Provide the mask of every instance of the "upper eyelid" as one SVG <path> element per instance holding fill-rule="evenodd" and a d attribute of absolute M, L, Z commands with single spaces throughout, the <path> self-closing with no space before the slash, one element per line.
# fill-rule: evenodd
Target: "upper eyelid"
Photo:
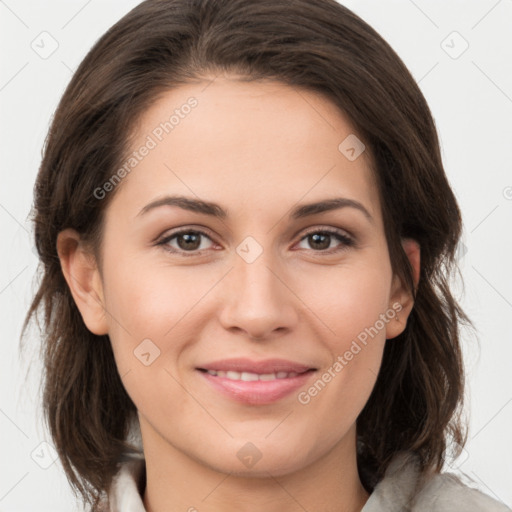
<path fill-rule="evenodd" d="M 209 233 L 209 229 L 202 227 L 184 226 L 182 227 L 177 227 L 172 230 L 164 232 L 164 233 L 156 238 L 156 243 L 169 239 L 184 233 L 192 232 L 196 232 L 208 237 L 213 241 L 215 237 Z"/>
<path fill-rule="evenodd" d="M 348 238 L 352 239 L 355 237 L 345 229 L 332 226 L 323 226 L 319 225 L 321 226 L 310 228 L 306 228 L 306 231 L 304 231 L 304 234 L 301 239 L 311 233 L 322 232 L 324 231 L 336 234 L 342 234 Z M 296 234 L 303 232 L 302 230 Z"/>

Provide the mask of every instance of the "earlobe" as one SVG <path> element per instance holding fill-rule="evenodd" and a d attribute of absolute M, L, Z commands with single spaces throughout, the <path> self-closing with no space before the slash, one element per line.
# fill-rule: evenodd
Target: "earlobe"
<path fill-rule="evenodd" d="M 386 338 L 391 340 L 403 332 L 407 324 L 407 320 L 411 312 L 414 305 L 414 298 L 410 291 L 401 281 L 396 274 L 393 279 L 393 287 L 391 295 L 390 306 L 395 312 L 395 318 L 387 324 L 386 331 Z M 402 246 L 407 256 L 412 268 L 414 287 L 416 291 L 420 278 L 420 273 L 421 251 L 418 242 L 412 239 L 402 239 Z"/>
<path fill-rule="evenodd" d="M 100 274 L 93 256 L 84 245 L 76 231 L 69 228 L 60 232 L 57 238 L 57 249 L 62 271 L 75 302 L 88 329 L 94 334 L 103 335 L 108 333 L 108 325 L 106 320 L 102 282 Z"/>

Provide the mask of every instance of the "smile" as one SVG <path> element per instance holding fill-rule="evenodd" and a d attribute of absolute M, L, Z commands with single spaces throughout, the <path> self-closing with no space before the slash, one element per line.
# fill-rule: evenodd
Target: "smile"
<path fill-rule="evenodd" d="M 202 370 L 198 369 L 199 374 L 205 381 L 209 389 L 233 401 L 249 405 L 268 405 L 283 399 L 303 387 L 317 370 L 311 369 L 301 373 L 293 372 L 280 372 L 261 374 L 249 372 Z"/>
<path fill-rule="evenodd" d="M 278 379 L 290 378 L 299 375 L 297 372 L 283 372 L 260 374 L 249 372 L 223 371 L 207 370 L 207 374 L 208 373 L 215 376 L 222 377 L 232 380 L 239 380 L 248 382 L 261 380 L 262 381 L 268 381 Z"/>

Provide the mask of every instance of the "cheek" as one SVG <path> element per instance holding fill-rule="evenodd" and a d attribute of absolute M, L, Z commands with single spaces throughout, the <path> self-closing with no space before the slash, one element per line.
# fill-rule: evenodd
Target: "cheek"
<path fill-rule="evenodd" d="M 161 336 L 172 327 L 174 323 L 186 313 L 207 289 L 207 282 L 200 277 L 200 271 L 194 271 L 194 281 L 191 281 L 192 272 L 177 268 L 173 270 L 168 266 L 159 266 L 135 256 L 116 260 L 110 264 L 106 292 L 106 303 L 114 321 L 118 319 L 128 331 L 145 336 L 151 334 L 155 336 Z"/>
<path fill-rule="evenodd" d="M 304 414 L 311 418 L 323 418 L 321 424 L 309 423 L 311 437 L 321 439 L 326 448 L 340 439 L 355 422 L 366 403 L 374 387 L 379 371 L 386 340 L 386 322 L 379 317 L 387 311 L 387 289 L 373 280 L 356 279 L 347 276 L 345 284 L 335 296 L 327 297 L 325 304 L 330 308 L 321 311 L 323 320 L 333 332 L 321 338 L 330 355 L 330 360 L 327 366 L 321 369 L 309 388 L 303 389 L 297 398 L 304 410 Z M 385 318 L 388 322 L 394 320 Z"/>
<path fill-rule="evenodd" d="M 135 378 L 135 371 L 142 380 L 162 380 L 161 385 L 168 388 L 169 374 L 164 371 L 176 366 L 186 357 L 190 342 L 211 316 L 211 311 L 205 312 L 206 296 L 219 279 L 217 275 L 205 266 L 172 268 L 168 265 L 152 265 L 132 254 L 105 265 L 107 280 L 105 290 L 106 305 L 109 313 L 109 334 L 120 375 L 131 372 L 131 379 Z M 154 361 L 146 369 L 144 362 Z"/>
<path fill-rule="evenodd" d="M 381 314 L 388 310 L 390 306 L 391 269 L 386 258 L 362 258 L 343 265 L 314 269 L 309 272 L 302 272 L 300 277 L 295 282 L 301 284 L 297 294 L 310 309 L 317 314 L 324 325 L 335 336 L 334 345 L 338 345 L 341 351 L 347 342 L 355 337 L 366 328 L 373 326 Z"/>
<path fill-rule="evenodd" d="M 328 275 L 324 271 L 311 274 L 303 282 L 302 292 L 307 303 L 320 319 L 323 326 L 319 332 L 324 333 L 320 337 L 331 356 L 331 364 L 320 372 L 320 382 L 303 398 L 306 402 L 310 396 L 312 402 L 316 402 L 316 407 L 337 410 L 335 404 L 344 403 L 343 414 L 347 414 L 354 419 L 363 407 L 374 385 L 381 363 L 383 350 L 386 342 L 386 324 L 393 321 L 394 315 L 390 302 L 391 269 L 386 258 L 358 261 L 346 266 L 331 269 Z M 315 393 L 322 395 L 324 399 L 316 400 Z"/>
<path fill-rule="evenodd" d="M 171 403 L 177 418 L 185 413 L 186 395 L 175 379 L 180 379 L 180 375 L 175 369 L 187 346 L 187 313 L 195 311 L 194 306 L 207 291 L 208 283 L 195 283 L 191 287 L 190 278 L 186 279 L 185 273 L 148 265 L 135 257 L 120 259 L 110 265 L 105 297 L 108 310 L 110 314 L 109 324 L 109 335 L 117 367 L 126 391 L 140 412 L 147 417 Z"/>
<path fill-rule="evenodd" d="M 166 348 L 162 344 L 161 340 L 164 333 L 170 330 L 185 312 L 186 302 L 183 291 L 188 289 L 180 281 L 178 273 L 172 280 L 162 278 L 163 272 L 142 262 L 136 255 L 126 255 L 115 260 L 105 261 L 105 304 L 108 312 L 109 334 L 120 371 L 132 368 L 137 347 L 144 342 L 151 349 L 151 344 L 143 340 L 151 340 L 155 345 L 153 353 L 163 352 Z"/>

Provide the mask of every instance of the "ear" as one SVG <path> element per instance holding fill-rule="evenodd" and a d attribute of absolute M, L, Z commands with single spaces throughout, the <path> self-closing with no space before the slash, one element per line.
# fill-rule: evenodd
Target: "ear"
<path fill-rule="evenodd" d="M 57 239 L 57 249 L 62 271 L 75 302 L 87 327 L 93 334 L 100 335 L 107 334 L 108 330 L 104 305 L 103 287 L 100 274 L 93 254 L 86 248 L 79 235 L 75 230 L 68 228 L 59 233 Z"/>
<path fill-rule="evenodd" d="M 394 275 L 390 300 L 390 308 L 395 312 L 396 316 L 387 323 L 386 330 L 386 338 L 390 339 L 394 338 L 403 332 L 406 326 L 408 317 L 414 305 L 414 298 L 410 292 L 401 281 L 398 276 Z M 402 240 L 402 246 L 410 262 L 413 272 L 414 287 L 417 288 L 420 275 L 420 247 L 417 241 L 408 238 Z"/>

